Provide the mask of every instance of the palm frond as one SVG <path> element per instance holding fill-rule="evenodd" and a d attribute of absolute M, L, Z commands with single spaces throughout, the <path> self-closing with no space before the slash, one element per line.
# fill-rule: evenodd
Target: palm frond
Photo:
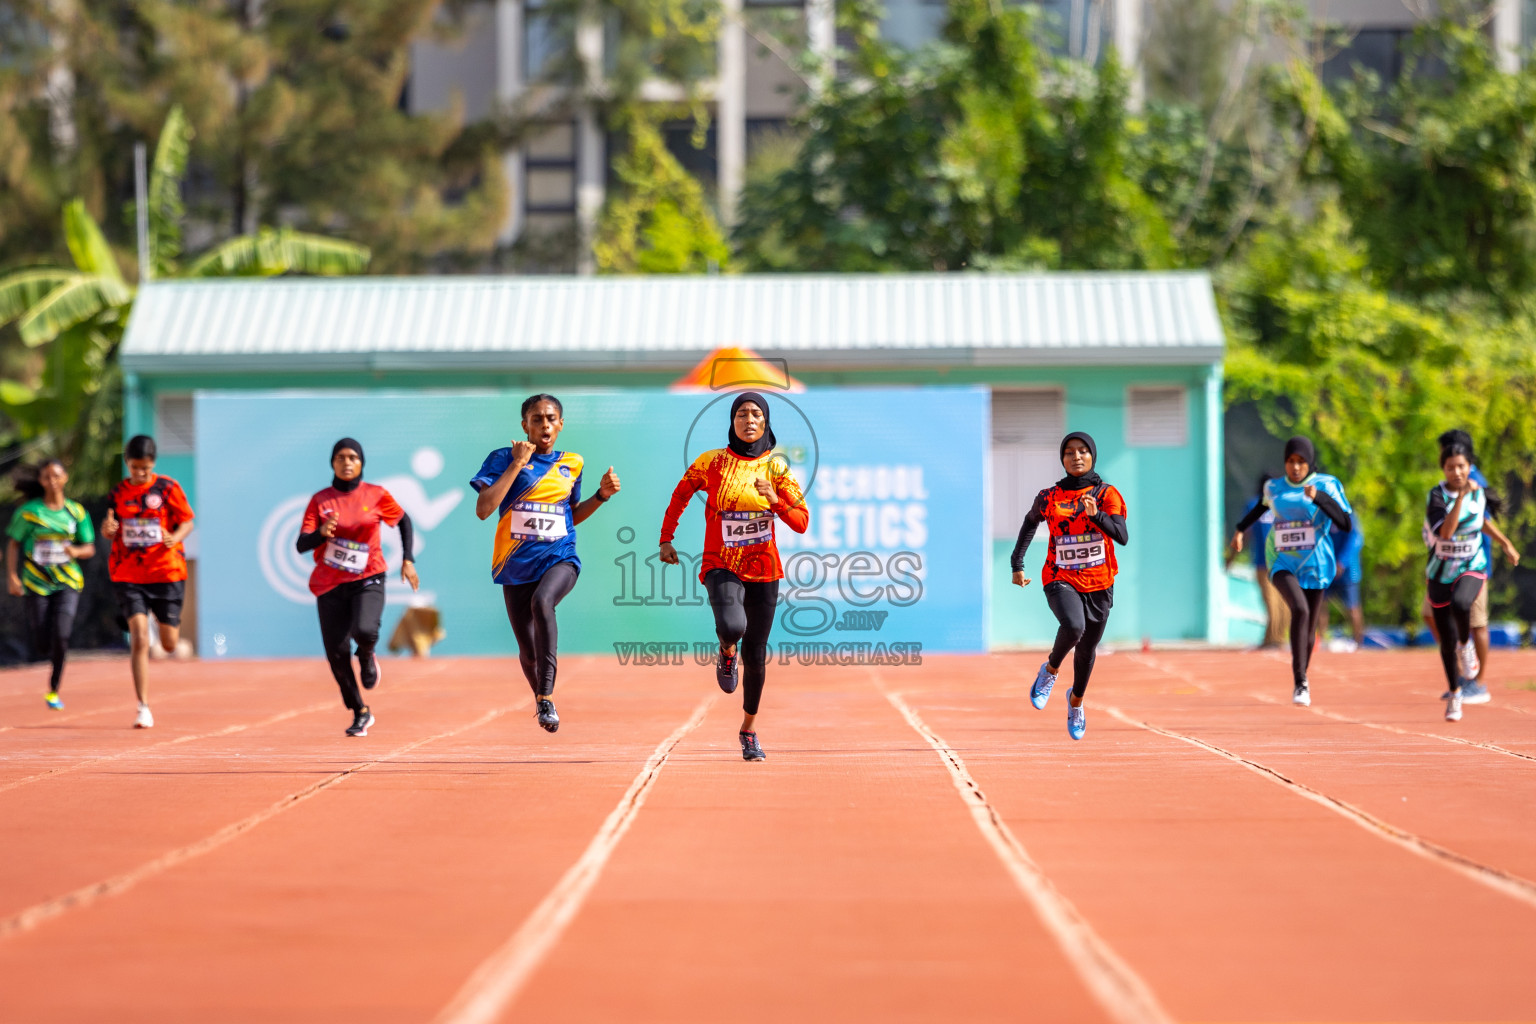
<path fill-rule="evenodd" d="M 176 262 L 182 254 L 182 219 L 185 212 L 181 192 L 194 132 L 181 107 L 171 107 L 157 143 L 148 184 L 148 209 L 150 277 L 162 278 L 176 275 Z"/>
<path fill-rule="evenodd" d="M 83 200 L 76 198 L 65 204 L 64 211 L 64 226 L 65 240 L 78 269 L 87 274 L 113 278 L 121 283 L 122 276 L 120 267 L 98 224 L 85 209 Z"/>
<path fill-rule="evenodd" d="M 52 340 L 61 333 L 109 309 L 127 305 L 133 299 L 133 290 L 119 278 L 102 275 L 85 275 L 81 274 L 59 284 L 26 312 L 17 325 L 22 339 L 28 346 L 37 346 Z"/>
<path fill-rule="evenodd" d="M 62 282 L 80 276 L 75 272 L 59 268 L 39 267 L 20 270 L 0 278 L 0 326 L 21 316 Z"/>
<path fill-rule="evenodd" d="M 359 273 L 367 268 L 371 255 L 369 248 L 354 243 L 291 230 L 264 228 L 255 235 L 246 235 L 228 240 L 201 256 L 186 269 L 185 276 L 195 277 L 246 276 L 271 276 L 289 273 L 324 275 L 342 275 Z"/>

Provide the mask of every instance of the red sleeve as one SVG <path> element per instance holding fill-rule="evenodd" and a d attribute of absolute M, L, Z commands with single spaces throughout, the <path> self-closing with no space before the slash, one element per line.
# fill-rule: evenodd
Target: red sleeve
<path fill-rule="evenodd" d="M 174 518 L 173 529 L 186 522 L 194 519 L 195 515 L 179 483 L 172 481 L 172 485 L 166 491 L 167 507 Z"/>
<path fill-rule="evenodd" d="M 317 499 L 318 495 L 313 495 L 310 500 L 305 510 L 301 524 L 300 534 L 307 534 L 315 532 L 319 527 L 319 512 Z"/>
<path fill-rule="evenodd" d="M 773 509 L 778 518 L 791 528 L 795 533 L 804 534 L 808 528 L 809 522 L 808 508 L 803 504 L 790 506 L 782 503 L 778 508 Z"/>
<path fill-rule="evenodd" d="M 1127 507 L 1123 497 L 1117 489 L 1111 486 L 1106 489 L 1103 496 L 1103 500 L 1100 504 L 1102 512 L 1106 515 L 1119 515 L 1123 517 L 1127 515 Z"/>
<path fill-rule="evenodd" d="M 405 514 L 403 509 L 388 491 L 381 488 L 378 494 L 376 507 L 382 522 L 390 526 L 396 526 Z"/>
<path fill-rule="evenodd" d="M 691 467 L 675 488 L 665 514 L 660 539 L 660 543 L 670 543 L 674 538 L 678 523 L 692 496 L 699 488 L 699 483 Z"/>

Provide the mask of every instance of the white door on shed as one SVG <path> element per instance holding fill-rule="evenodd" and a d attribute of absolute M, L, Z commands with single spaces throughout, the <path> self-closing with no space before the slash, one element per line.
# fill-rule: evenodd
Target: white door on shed
<path fill-rule="evenodd" d="M 1060 389 L 994 390 L 992 394 L 991 453 L 992 483 L 992 533 L 994 539 L 1014 539 L 1037 493 L 1062 476 L 1058 448 L 1065 429 L 1064 391 Z"/>

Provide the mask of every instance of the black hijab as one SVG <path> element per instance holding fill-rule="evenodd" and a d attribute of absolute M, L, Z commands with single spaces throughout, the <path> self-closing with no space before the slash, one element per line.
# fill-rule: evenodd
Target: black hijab
<path fill-rule="evenodd" d="M 1081 476 L 1066 475 L 1056 484 L 1060 489 L 1070 491 L 1082 490 L 1098 486 L 1104 482 L 1096 471 L 1098 460 L 1096 444 L 1090 435 L 1081 431 L 1075 431 L 1066 435 L 1062 440 L 1059 447 L 1059 458 L 1064 457 L 1066 445 L 1074 439 L 1081 441 L 1088 449 L 1093 460 L 1088 473 Z"/>
<path fill-rule="evenodd" d="M 1317 472 L 1317 460 L 1314 446 L 1310 439 L 1304 436 L 1298 435 L 1290 438 L 1285 445 L 1283 458 L 1288 461 L 1292 455 L 1299 455 L 1307 462 L 1309 473 Z"/>
<path fill-rule="evenodd" d="M 743 392 L 734 399 L 731 407 L 728 431 L 728 446 L 732 452 L 744 458 L 756 458 L 776 448 L 776 439 L 771 429 L 769 415 L 769 406 L 763 396 L 755 392 Z M 755 441 L 750 444 L 738 437 L 734 429 L 734 417 L 741 406 L 749 401 L 756 404 L 763 414 L 764 428 L 762 435 Z"/>
<path fill-rule="evenodd" d="M 363 449 L 360 443 L 351 437 L 344 437 L 336 442 L 332 450 L 331 456 L 332 462 L 339 452 L 349 449 L 357 454 L 361 463 L 365 466 L 366 462 Z M 363 478 L 361 471 L 356 478 L 350 481 L 344 481 L 333 474 L 332 487 L 342 493 L 349 493 L 357 488 Z"/>

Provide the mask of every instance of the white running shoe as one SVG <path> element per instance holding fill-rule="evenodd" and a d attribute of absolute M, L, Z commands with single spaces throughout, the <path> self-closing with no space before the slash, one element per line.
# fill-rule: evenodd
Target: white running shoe
<path fill-rule="evenodd" d="M 1459 690 L 1452 692 L 1446 704 L 1445 720 L 1454 722 L 1462 720 L 1462 697 Z"/>
<path fill-rule="evenodd" d="M 1458 646 L 1457 652 L 1461 671 L 1461 676 L 1466 679 L 1476 680 L 1480 673 L 1480 663 L 1473 641 L 1469 639 Z"/>
<path fill-rule="evenodd" d="M 135 728 L 150 728 L 154 726 L 154 719 L 151 710 L 147 704 L 140 704 L 138 710 L 137 716 L 134 724 Z"/>
<path fill-rule="evenodd" d="M 1293 688 L 1293 705 L 1308 707 L 1311 703 L 1309 685 L 1308 681 L 1304 680 Z"/>

